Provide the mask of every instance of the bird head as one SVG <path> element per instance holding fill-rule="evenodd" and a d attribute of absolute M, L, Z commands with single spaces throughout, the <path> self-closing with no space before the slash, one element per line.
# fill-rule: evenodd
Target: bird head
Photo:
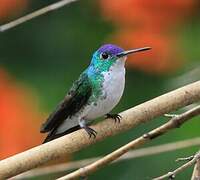
<path fill-rule="evenodd" d="M 111 66 L 117 62 L 122 62 L 123 65 L 128 55 L 139 52 L 151 49 L 150 47 L 146 47 L 133 49 L 129 50 L 126 51 L 119 47 L 115 45 L 111 44 L 104 44 L 106 45 L 101 46 L 93 55 L 91 63 L 92 66 L 101 71 L 107 71 L 109 70 Z"/>

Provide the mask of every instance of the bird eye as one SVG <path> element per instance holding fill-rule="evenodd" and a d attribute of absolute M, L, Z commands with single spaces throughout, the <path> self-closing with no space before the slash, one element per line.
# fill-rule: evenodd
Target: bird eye
<path fill-rule="evenodd" d="M 104 51 L 101 55 L 101 59 L 104 59 L 105 60 L 109 58 L 109 54 L 105 52 Z"/>

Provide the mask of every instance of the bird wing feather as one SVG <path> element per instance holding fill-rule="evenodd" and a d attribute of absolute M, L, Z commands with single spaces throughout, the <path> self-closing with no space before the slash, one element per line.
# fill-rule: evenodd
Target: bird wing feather
<path fill-rule="evenodd" d="M 92 93 L 92 88 L 91 83 L 86 73 L 83 73 L 79 78 L 73 85 L 69 92 L 65 97 L 63 101 L 59 104 L 54 112 L 49 115 L 51 116 L 49 116 L 44 124 L 42 124 L 40 131 L 42 133 L 48 132 L 58 128 L 58 126 L 62 124 L 63 121 L 69 117 L 74 115 L 88 103 L 88 100 Z"/>

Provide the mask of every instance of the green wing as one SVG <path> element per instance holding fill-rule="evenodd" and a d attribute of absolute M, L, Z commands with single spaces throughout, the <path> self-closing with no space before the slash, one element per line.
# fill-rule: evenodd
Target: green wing
<path fill-rule="evenodd" d="M 74 115 L 75 114 L 87 104 L 90 97 L 92 93 L 92 87 L 89 79 L 86 73 L 83 73 L 79 78 L 73 85 L 69 92 L 65 97 L 63 101 L 59 104 L 55 111 L 51 114 L 50 115 L 46 121 L 42 126 L 40 132 L 43 133 L 51 131 L 56 129 L 61 125 L 64 120 Z"/>

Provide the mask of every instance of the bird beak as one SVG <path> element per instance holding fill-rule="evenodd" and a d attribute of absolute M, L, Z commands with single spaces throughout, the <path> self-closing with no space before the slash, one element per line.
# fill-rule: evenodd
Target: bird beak
<path fill-rule="evenodd" d="M 143 51 L 149 50 L 152 48 L 150 47 L 142 47 L 144 48 L 139 48 L 125 51 L 122 52 L 117 54 L 116 56 L 120 58 L 120 57 L 127 56 L 129 54 L 130 54 Z"/>

